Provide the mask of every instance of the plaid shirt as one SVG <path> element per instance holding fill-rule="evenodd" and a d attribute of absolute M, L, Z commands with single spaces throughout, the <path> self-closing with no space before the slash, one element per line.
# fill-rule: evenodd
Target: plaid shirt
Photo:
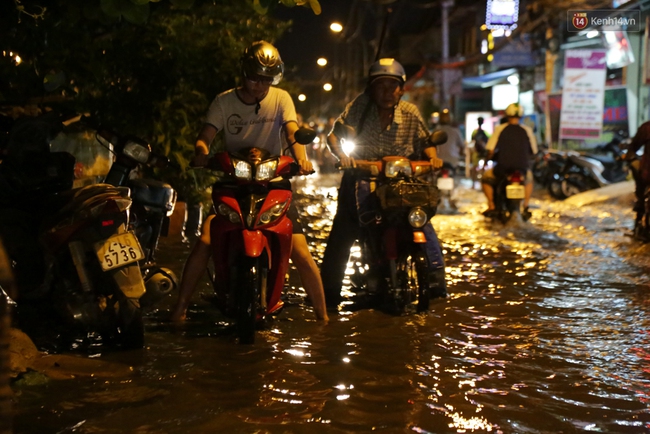
<path fill-rule="evenodd" d="M 382 132 L 378 111 L 376 105 L 372 103 L 368 94 L 364 92 L 347 105 L 344 111 L 337 119 L 357 129 L 356 147 L 352 156 L 357 159 L 379 159 L 384 156 L 402 156 L 409 157 L 415 152 L 417 158 L 421 158 L 421 154 L 426 146 L 430 146 L 426 142 L 430 134 L 418 109 L 414 104 L 400 100 L 395 109 L 392 123 Z M 359 132 L 359 124 L 368 104 L 370 104 L 360 135 Z"/>

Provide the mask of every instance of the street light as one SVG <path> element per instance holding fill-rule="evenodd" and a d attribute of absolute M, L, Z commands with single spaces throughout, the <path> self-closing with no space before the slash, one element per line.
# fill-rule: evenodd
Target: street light
<path fill-rule="evenodd" d="M 298 100 L 301 101 L 301 102 L 306 100 L 307 99 L 305 94 L 299 94 L 298 96 Z"/>
<path fill-rule="evenodd" d="M 323 86 L 323 88 L 324 90 L 329 92 L 330 91 L 331 91 L 333 87 L 332 84 L 328 83 L 325 83 Z"/>
<path fill-rule="evenodd" d="M 343 29 L 343 27 L 340 23 L 336 22 L 334 22 L 330 24 L 330 30 L 331 30 L 336 33 L 340 33 Z"/>
<path fill-rule="evenodd" d="M 328 62 L 326 58 L 322 58 L 322 57 L 317 59 L 317 64 L 322 67 L 327 65 Z"/>

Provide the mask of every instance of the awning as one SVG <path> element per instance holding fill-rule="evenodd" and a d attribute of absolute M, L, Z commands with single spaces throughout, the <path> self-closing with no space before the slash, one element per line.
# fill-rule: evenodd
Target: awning
<path fill-rule="evenodd" d="M 509 76 L 517 73 L 518 72 L 516 68 L 507 69 L 485 74 L 480 76 L 472 77 L 467 77 L 462 79 L 462 83 L 463 87 L 474 87 L 485 88 L 493 86 L 497 84 L 506 83 Z"/>

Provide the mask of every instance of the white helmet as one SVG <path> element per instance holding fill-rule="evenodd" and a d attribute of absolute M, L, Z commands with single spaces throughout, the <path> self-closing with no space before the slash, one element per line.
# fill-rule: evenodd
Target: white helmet
<path fill-rule="evenodd" d="M 518 103 L 510 103 L 505 110 L 505 115 L 511 117 L 522 117 L 524 113 L 524 110 L 522 106 Z"/>
<path fill-rule="evenodd" d="M 406 80 L 406 74 L 402 65 L 393 58 L 381 58 L 372 64 L 369 70 L 368 79 L 371 82 L 378 78 L 385 77 L 389 77 L 397 79 L 403 85 Z"/>

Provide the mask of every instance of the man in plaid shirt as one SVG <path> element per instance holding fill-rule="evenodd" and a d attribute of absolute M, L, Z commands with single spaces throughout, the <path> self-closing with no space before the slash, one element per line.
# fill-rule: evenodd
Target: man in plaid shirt
<path fill-rule="evenodd" d="M 356 131 L 356 148 L 348 155 L 342 151 L 338 138 L 333 131 L 327 138 L 332 154 L 339 160 L 341 168 L 354 167 L 354 158 L 368 160 L 379 159 L 385 156 L 400 156 L 422 158 L 425 154 L 435 168 L 442 167 L 443 161 L 437 157 L 436 148 L 428 143 L 429 131 L 416 105 L 400 100 L 404 92 L 405 72 L 401 64 L 393 59 L 384 58 L 377 61 L 370 67 L 367 90 L 347 105 L 337 122 L 354 127 Z M 355 194 L 357 182 L 352 172 L 345 172 L 339 190 L 337 211 L 328 240 L 321 269 L 327 307 L 337 307 L 341 300 L 341 287 L 351 247 L 359 236 L 360 229 Z M 444 278 L 444 261 L 437 236 L 430 223 L 423 228 L 427 239 L 427 254 L 431 263 L 433 296 L 446 296 L 446 286 Z"/>

